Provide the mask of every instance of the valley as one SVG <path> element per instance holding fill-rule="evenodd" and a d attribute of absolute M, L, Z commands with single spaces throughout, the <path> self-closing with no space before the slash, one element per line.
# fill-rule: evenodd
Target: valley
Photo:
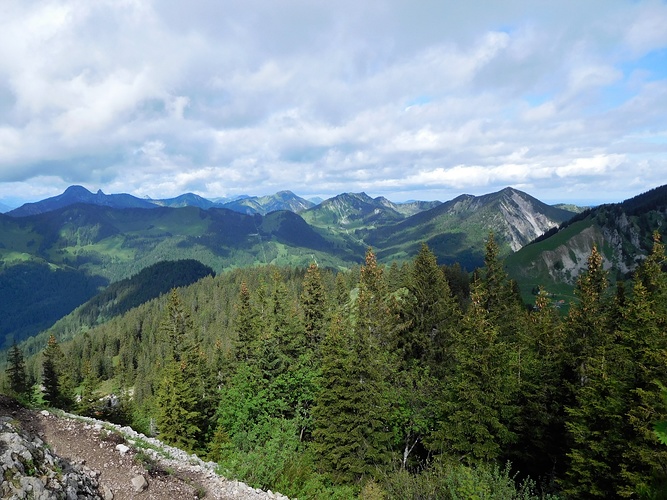
<path fill-rule="evenodd" d="M 482 197 L 464 196 L 430 207 L 418 204 L 402 213 L 384 199 L 349 193 L 296 213 L 288 210 L 249 214 L 222 208 L 179 207 L 123 208 L 76 203 L 34 215 L 2 217 L 6 311 L 7 368 L 0 382 L 28 404 L 60 408 L 126 425 L 219 464 L 224 476 L 300 498 L 363 498 L 377 490 L 402 499 L 406 492 L 446 487 L 459 492 L 461 478 L 473 478 L 480 491 L 490 488 L 508 497 L 541 498 L 539 490 L 574 498 L 590 489 L 588 464 L 608 463 L 609 473 L 599 475 L 594 486 L 609 495 L 625 489 L 660 488 L 653 478 L 665 453 L 650 430 L 667 412 L 657 380 L 664 380 L 662 326 L 666 324 L 667 273 L 661 236 L 667 211 L 667 187 L 660 187 L 623 202 L 573 213 L 549 206 L 511 187 Z M 604 427 L 617 430 L 601 441 L 601 457 L 582 434 L 597 426 L 598 408 L 606 403 Z M 618 434 L 635 455 L 616 455 Z M 619 389 L 614 401 L 604 395 L 608 379 Z M 590 381 L 578 388 L 584 363 Z M 620 467 L 637 470 L 633 476 L 621 475 Z M 632 399 L 638 387 L 645 394 L 639 402 Z M 39 317 L 39 310 L 54 311 L 54 317 Z"/>

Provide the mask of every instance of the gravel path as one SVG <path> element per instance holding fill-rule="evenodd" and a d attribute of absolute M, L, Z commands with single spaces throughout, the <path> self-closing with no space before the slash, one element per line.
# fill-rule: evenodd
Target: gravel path
<path fill-rule="evenodd" d="M 81 464 L 87 473 L 99 481 L 101 495 L 106 499 L 121 500 L 137 498 L 162 500 L 169 499 L 191 499 L 208 498 L 212 499 L 287 500 L 285 496 L 275 493 L 256 490 L 241 482 L 228 480 L 215 474 L 215 464 L 166 445 L 157 440 L 137 433 L 129 427 L 121 427 L 92 419 L 65 414 L 56 415 L 45 411 L 39 412 L 20 407 L 3 396 L 0 400 L 0 415 L 7 415 L 19 421 L 23 429 L 39 436 L 55 454 L 74 464 Z M 138 491 L 143 480 L 145 489 Z"/>

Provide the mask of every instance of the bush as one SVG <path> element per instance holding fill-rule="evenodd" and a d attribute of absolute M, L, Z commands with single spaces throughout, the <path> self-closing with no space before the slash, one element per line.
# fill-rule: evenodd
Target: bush
<path fill-rule="evenodd" d="M 471 467 L 456 463 L 437 462 L 415 476 L 403 469 L 385 477 L 383 485 L 388 494 L 388 498 L 394 498 L 428 500 L 433 499 L 444 499 L 459 500 L 473 498 L 484 500 L 526 500 L 554 498 L 547 495 L 537 494 L 535 483 L 528 479 L 517 485 L 514 478 L 510 474 L 510 464 L 502 468 L 494 464 L 488 464 Z"/>

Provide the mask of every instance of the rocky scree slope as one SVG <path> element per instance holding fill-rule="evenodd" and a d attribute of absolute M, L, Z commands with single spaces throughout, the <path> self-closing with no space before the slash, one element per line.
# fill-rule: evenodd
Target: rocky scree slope
<path fill-rule="evenodd" d="M 10 398 L 0 395 L 0 466 L 2 474 L 1 496 L 8 499 L 92 499 L 119 500 L 135 498 L 150 499 L 183 499 L 192 498 L 267 500 L 289 500 L 281 494 L 255 489 L 241 482 L 226 479 L 216 474 L 216 464 L 204 461 L 179 449 L 168 446 L 156 439 L 147 437 L 128 427 L 122 427 L 93 419 L 61 413 L 57 415 L 46 411 L 39 412 L 26 409 Z"/>

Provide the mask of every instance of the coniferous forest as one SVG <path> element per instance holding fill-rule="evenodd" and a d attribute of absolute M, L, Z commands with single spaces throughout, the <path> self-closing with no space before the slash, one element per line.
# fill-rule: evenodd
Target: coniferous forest
<path fill-rule="evenodd" d="M 266 266 L 225 272 L 159 297 L 61 343 L 54 335 L 40 354 L 25 358 L 16 344 L 9 352 L 6 382 L 13 393 L 30 400 L 32 382 L 41 381 L 46 404 L 126 424 L 219 463 L 221 474 L 297 498 L 667 498 L 667 447 L 659 441 L 660 422 L 667 420 L 667 278 L 664 248 L 656 235 L 652 252 L 641 264 L 631 280 L 610 285 L 599 252 L 594 248 L 576 285 L 576 299 L 565 312 L 555 307 L 546 291 L 540 288 L 533 304 L 524 304 L 498 257 L 498 247 L 492 235 L 487 240 L 484 267 L 469 274 L 457 266 L 440 266 L 426 244 L 411 262 L 381 266 L 370 248 L 363 265 L 341 273 L 313 265 L 305 269 Z M 114 393 L 119 403 L 99 398 Z"/>

